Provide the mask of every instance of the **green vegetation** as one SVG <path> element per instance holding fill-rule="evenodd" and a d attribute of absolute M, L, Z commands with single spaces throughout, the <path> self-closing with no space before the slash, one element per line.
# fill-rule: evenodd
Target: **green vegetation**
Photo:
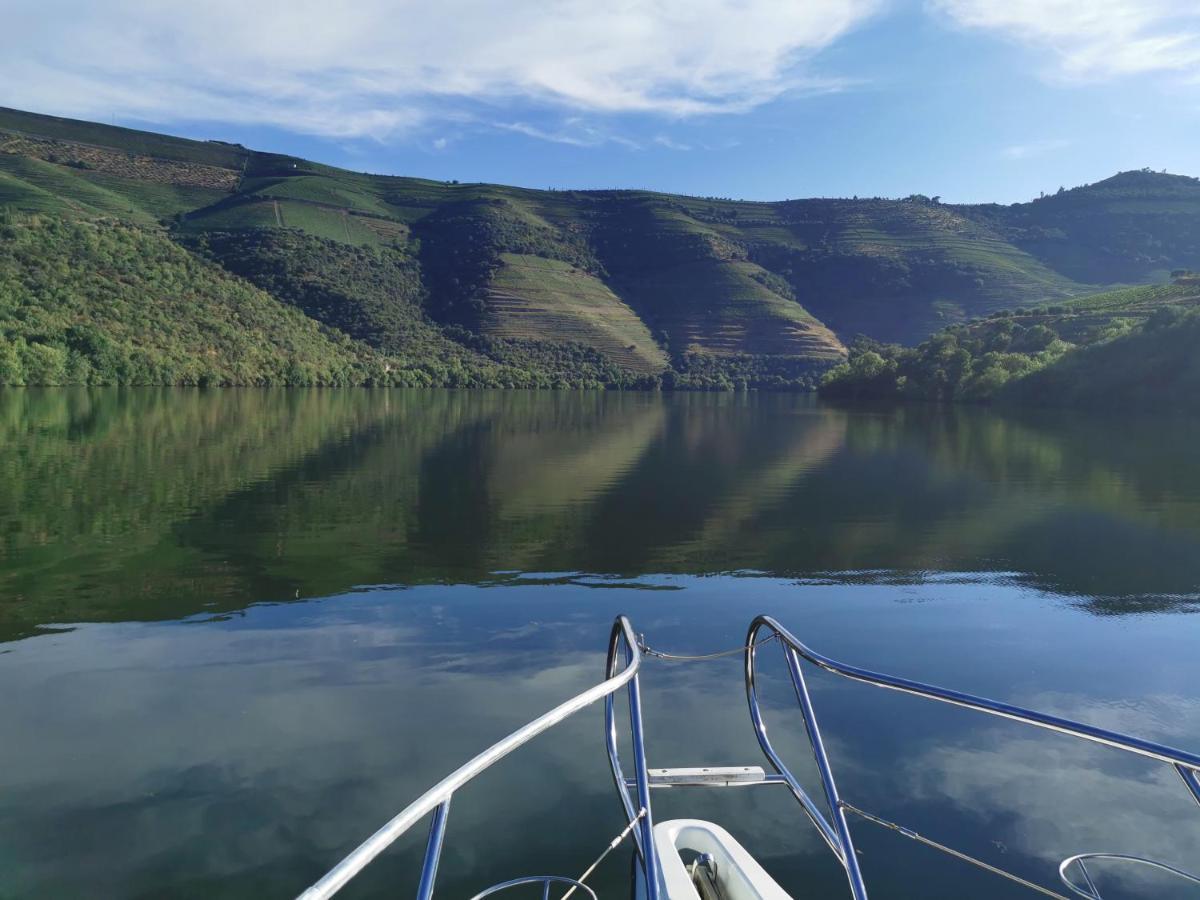
<path fill-rule="evenodd" d="M 202 248 L 225 253 L 231 267 L 242 269 L 248 281 L 174 244 L 161 232 L 109 221 L 70 222 L 55 218 L 9 217 L 0 227 L 0 385 L 126 384 L 235 385 L 388 385 L 484 387 L 569 387 L 636 386 L 638 379 L 586 346 L 492 340 L 465 332 L 457 342 L 420 317 L 419 308 L 383 301 L 413 282 L 403 262 L 371 250 L 332 244 L 301 235 L 275 234 L 267 245 L 216 236 Z M 343 274 L 335 283 L 325 280 L 335 268 Z M 274 296 L 249 283 L 269 285 Z M 282 304 L 275 297 L 282 296 L 301 309 Z"/>
<path fill-rule="evenodd" d="M 38 345 L 82 354 L 65 329 L 88 323 L 128 355 L 124 370 L 85 378 L 234 383 L 391 383 L 430 385 L 808 389 L 829 369 L 846 360 L 849 335 L 867 335 L 848 366 L 865 368 L 848 382 L 844 368 L 830 384 L 874 383 L 874 354 L 895 367 L 905 393 L 928 398 L 991 397 L 1001 383 L 1047 365 L 1072 347 L 1110 340 L 1178 299 L 1167 273 L 1200 266 L 1200 181 L 1141 170 L 1024 204 L 952 206 L 933 198 L 745 202 L 634 191 L 547 191 L 363 174 L 215 141 L 194 141 L 0 108 L 0 219 L 17 229 L 62 227 L 46 251 L 71 257 L 69 278 L 48 265 L 45 285 L 27 248 L 3 247 L 10 306 L 45 306 L 35 333 L 11 321 L 6 341 L 24 340 L 20 379 L 67 378 Z M 234 295 L 278 307 L 286 348 L 242 322 L 242 339 L 265 349 L 257 355 L 224 340 L 208 341 L 199 322 L 230 322 Z M 175 242 L 183 257 L 152 252 L 148 264 L 121 272 L 130 253 L 61 237 L 83 222 L 109 242 Z M 1055 337 L 1036 353 L 1021 350 L 1020 335 L 1041 324 Z M 1096 294 L 1098 284 L 1158 284 L 1157 292 Z M 142 342 L 139 331 L 161 320 L 174 324 Z M 869 341 L 917 345 L 933 336 L 932 343 L 901 352 Z M 226 298 L 205 309 L 183 309 L 210 296 Z M 957 370 L 960 350 L 972 357 L 968 375 Z M 167 270 L 196 280 L 191 294 Z"/>
<path fill-rule="evenodd" d="M 714 354 L 692 352 L 684 355 L 675 372 L 665 377 L 666 386 L 677 389 L 718 391 L 755 389 L 770 390 L 800 390 L 807 391 L 815 389 L 828 368 L 827 364 L 793 356 L 774 356 L 766 354 Z"/>
<path fill-rule="evenodd" d="M 1196 317 L 1200 312 L 1200 282 L 1182 272 L 1174 284 L 1109 292 L 1034 310 L 1003 311 L 966 326 L 952 326 L 912 349 L 861 338 L 852 345 L 849 360 L 826 373 L 820 387 L 824 396 L 841 399 L 1012 402 L 1059 405 L 1137 405 L 1198 407 L 1193 390 L 1198 370 L 1184 349 L 1196 335 Z"/>
<path fill-rule="evenodd" d="M 557 387 L 653 386 L 657 381 L 646 378 L 662 367 L 623 367 L 619 352 L 606 355 L 588 344 L 563 338 L 542 340 L 475 332 L 459 327 L 444 327 L 430 320 L 422 305 L 424 293 L 419 265 L 403 245 L 357 246 L 320 238 L 295 230 L 246 230 L 181 236 L 181 242 L 276 297 L 302 310 L 306 315 L 386 354 L 393 368 L 421 375 L 415 384 L 448 386 Z M 557 338 L 559 332 L 549 331 L 546 336 Z"/>
<path fill-rule="evenodd" d="M 291 230 L 246 229 L 229 232 L 214 231 L 181 238 L 183 245 L 211 259 L 275 297 L 293 305 L 312 318 L 378 348 L 399 354 L 433 339 L 421 307 L 422 286 L 416 264 L 400 250 L 349 245 Z"/>
<path fill-rule="evenodd" d="M 1029 405 L 1107 407 L 1166 410 L 1200 411 L 1200 357 L 1195 350 L 1200 344 L 1200 310 L 1167 307 L 1154 314 L 1143 324 L 1116 338 L 1070 355 L 1011 385 L 1004 397 L 1005 401 Z"/>
<path fill-rule="evenodd" d="M 992 342 L 972 338 L 964 328 L 954 327 L 929 339 L 913 349 L 862 339 L 852 345 L 849 360 L 829 371 L 820 383 L 821 394 L 829 398 L 874 401 L 904 399 L 936 401 L 989 401 L 1011 380 L 1020 378 L 1058 359 L 1071 348 L 1042 325 L 1014 336 Z"/>
<path fill-rule="evenodd" d="M 323 327 L 243 281 L 181 249 L 160 233 L 114 222 L 74 222 L 34 217 L 0 225 L 0 383 L 9 385 L 116 384 L 360 384 L 383 379 L 386 365 L 342 334 Z"/>

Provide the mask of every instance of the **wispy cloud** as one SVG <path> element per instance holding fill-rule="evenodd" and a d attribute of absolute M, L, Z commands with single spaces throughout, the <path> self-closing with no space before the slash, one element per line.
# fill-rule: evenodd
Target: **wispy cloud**
<path fill-rule="evenodd" d="M 1200 63 L 1200 7 L 1190 0 L 1007 0 L 930 0 L 930 8 L 963 27 L 985 30 L 1049 51 L 1055 60 L 1057 75 L 1073 79 L 1091 79 L 1152 72 L 1192 73 Z"/>
<path fill-rule="evenodd" d="M 658 135 L 653 140 L 654 143 L 669 149 L 681 151 L 688 151 L 692 149 L 691 145 L 676 141 L 665 135 Z"/>
<path fill-rule="evenodd" d="M 550 130 L 524 122 L 499 122 L 492 124 L 496 129 L 520 134 L 548 142 L 580 147 L 595 147 L 607 144 L 616 144 L 634 150 L 641 149 L 641 145 L 631 139 L 587 123 L 575 117 L 565 120 L 560 128 Z"/>
<path fill-rule="evenodd" d="M 595 146 L 597 142 L 590 142 L 578 137 L 563 133 L 550 132 L 522 122 L 514 122 L 510 123 L 496 123 L 495 127 L 501 130 L 508 131 L 550 142 L 576 146 Z"/>
<path fill-rule="evenodd" d="M 507 105 L 516 100 L 591 113 L 641 113 L 671 117 L 746 110 L 794 89 L 828 90 L 838 82 L 812 74 L 810 58 L 874 15 L 884 0 L 810 0 L 782 5 L 774 0 L 661 0 L 655 3 L 588 4 L 573 0 L 440 0 L 368 0 L 332 6 L 322 0 L 211 0 L 202 4 L 166 4 L 153 0 L 98 4 L 77 0 L 16 0 L 5 7 L 6 28 L 0 34 L 0 103 L 86 116 L 117 116 L 162 121 L 184 118 L 263 123 L 321 135 L 382 137 L 463 112 L 463 104 Z"/>
<path fill-rule="evenodd" d="M 1000 153 L 1004 158 L 1012 160 L 1021 160 L 1046 155 L 1064 149 L 1071 145 L 1067 139 L 1045 139 L 1015 144 L 1003 148 Z"/>

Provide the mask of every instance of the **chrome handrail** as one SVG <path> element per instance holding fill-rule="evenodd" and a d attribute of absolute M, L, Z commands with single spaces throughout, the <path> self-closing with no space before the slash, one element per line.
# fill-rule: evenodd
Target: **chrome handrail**
<path fill-rule="evenodd" d="M 475 895 L 471 900 L 478 900 L 515 887 L 539 883 L 543 885 L 543 900 L 550 900 L 550 888 L 555 884 L 568 885 L 572 890 L 581 889 L 593 900 L 598 900 L 597 896 L 593 890 L 581 881 L 575 879 L 559 876 L 526 876 L 494 885 Z"/>
<path fill-rule="evenodd" d="M 1105 860 L 1111 862 L 1130 863 L 1164 871 L 1178 878 L 1200 885 L 1200 877 L 1166 864 L 1141 857 L 1121 854 L 1092 852 L 1071 856 L 1061 862 L 1059 868 L 1060 879 L 1078 896 L 1090 900 L 1103 900 L 1084 864 L 1085 860 Z M 1073 865 L 1078 867 L 1086 884 L 1080 885 L 1070 877 L 1070 870 Z"/>
<path fill-rule="evenodd" d="M 632 681 L 631 696 L 638 695 L 636 680 L 642 658 L 629 619 L 620 615 L 614 622 L 605 680 L 559 705 L 499 741 L 447 776 L 390 820 L 299 896 L 298 900 L 323 900 L 334 895 L 381 853 L 426 815 L 437 810 L 431 829 L 424 862 L 419 896 L 424 900 L 431 892 L 443 841 L 450 799 L 457 790 L 494 764 L 538 735 L 602 698 L 608 697 Z M 626 665 L 619 672 L 614 669 L 613 650 L 621 640 L 626 646 Z M 637 734 L 640 747 L 640 700 L 637 706 Z M 642 754 L 640 770 L 644 773 L 645 762 Z M 649 823 L 648 813 L 643 822 Z"/>
<path fill-rule="evenodd" d="M 640 862 L 646 888 L 646 900 L 657 900 L 660 896 L 660 866 L 653 838 L 653 821 L 649 791 L 650 787 L 645 752 L 639 680 L 635 678 L 628 684 L 628 699 L 634 766 L 634 785 L 637 791 L 637 805 L 629 795 L 629 785 L 621 768 L 615 712 L 614 691 L 605 698 L 605 740 L 612 776 L 628 822 L 633 829 L 637 858 Z M 641 659 L 640 645 L 629 627 L 618 629 L 615 625 L 610 635 L 605 674 L 611 675 L 615 670 L 623 646 L 627 665 L 634 659 Z M 621 621 L 628 627 L 629 622 L 622 617 Z"/>
<path fill-rule="evenodd" d="M 804 659 L 825 671 L 870 685 L 957 706 L 1071 736 L 1172 765 L 1195 800 L 1200 803 L 1200 755 L 1142 739 L 998 701 L 853 666 L 827 657 L 806 646 L 770 616 L 757 616 L 750 625 L 746 641 L 745 662 L 746 689 L 751 718 L 761 749 L 792 791 L 842 865 L 854 900 L 867 900 L 867 893 L 845 815 L 847 810 L 860 812 L 842 800 L 831 770 L 800 661 Z M 830 822 L 784 764 L 768 738 L 757 691 L 756 649 L 765 628 L 782 642 L 790 676 L 799 702 L 825 796 L 835 822 Z M 1192 875 L 1151 860 L 1123 856 L 1130 861 L 1142 862 L 1194 879 Z M 1063 861 L 1062 872 L 1066 873 L 1070 863 L 1093 857 L 1113 858 L 1113 854 L 1086 854 Z M 1075 891 L 1076 886 L 1063 874 L 1063 881 Z M 896 825 L 897 829 L 915 837 L 913 832 Z"/>

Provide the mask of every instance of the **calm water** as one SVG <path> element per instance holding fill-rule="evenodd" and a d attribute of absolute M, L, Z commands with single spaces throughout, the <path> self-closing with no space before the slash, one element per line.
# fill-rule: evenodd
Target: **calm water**
<path fill-rule="evenodd" d="M 687 654 L 738 645 L 753 614 L 771 612 L 818 649 L 846 660 L 1132 731 L 1195 751 L 1200 736 L 1200 422 L 1052 414 L 1019 418 L 986 411 L 843 411 L 795 397 L 331 391 L 6 391 L 0 403 L 0 897 L 290 897 L 437 778 L 525 720 L 598 679 L 611 617 L 625 611 L 653 645 Z M 846 798 L 1052 887 L 1057 859 L 1089 849 L 1147 853 L 1196 869 L 1200 813 L 1172 771 L 965 713 L 814 675 L 814 695 Z M 455 798 L 439 896 L 456 899 L 507 876 L 548 871 L 578 875 L 622 824 L 607 772 L 597 708 L 510 759 Z M 701 664 L 648 662 L 643 679 L 650 765 L 759 764 L 736 658 Z M 724 822 L 796 896 L 844 897 L 842 876 L 797 806 L 780 791 L 656 793 L 657 818 L 692 815 Z M 1025 893 L 866 823 L 855 826 L 872 897 L 1019 897 Z M 799 772 L 812 773 L 800 723 L 774 653 L 768 668 L 772 732 Z M 347 896 L 408 896 L 422 834 L 376 863 Z M 597 877 L 602 897 L 622 897 L 629 857 L 617 853 Z M 1114 896 L 1169 896 L 1161 885 L 1112 883 Z"/>

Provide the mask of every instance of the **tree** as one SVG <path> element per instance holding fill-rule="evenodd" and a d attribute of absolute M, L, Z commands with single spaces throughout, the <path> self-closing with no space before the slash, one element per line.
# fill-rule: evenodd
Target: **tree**
<path fill-rule="evenodd" d="M 0 385 L 19 386 L 25 384 L 24 369 L 18 345 L 0 337 Z M 23 340 L 19 344 L 24 345 Z"/>
<path fill-rule="evenodd" d="M 62 385 L 68 383 L 67 368 L 68 351 L 61 347 L 39 343 L 32 343 L 25 346 L 21 361 L 24 368 L 26 383 L 33 385 Z"/>

